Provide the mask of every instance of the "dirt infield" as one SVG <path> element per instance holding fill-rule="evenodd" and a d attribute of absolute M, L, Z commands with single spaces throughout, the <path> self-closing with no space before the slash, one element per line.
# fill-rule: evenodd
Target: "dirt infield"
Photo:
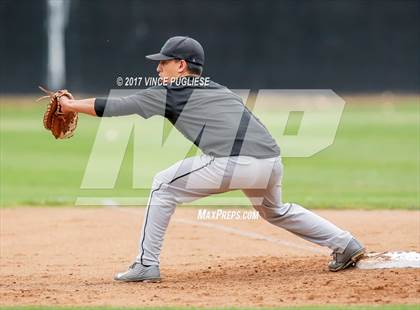
<path fill-rule="evenodd" d="M 126 208 L 19 208 L 1 210 L 1 228 L 0 305 L 101 305 L 124 306 L 175 306 L 179 305 L 200 306 L 272 306 L 318 304 L 393 304 L 420 303 L 420 269 L 370 270 L 353 269 L 337 273 L 327 272 L 328 252 L 296 237 L 261 220 L 217 220 L 197 221 L 197 209 L 178 208 L 169 227 L 161 259 L 161 271 L 164 280 L 160 283 L 118 283 L 112 280 L 114 272 L 125 270 L 135 256 L 143 217 L 144 209 Z M 420 211 L 318 211 L 321 215 L 350 230 L 365 243 L 369 251 L 402 250 L 420 251 Z"/>

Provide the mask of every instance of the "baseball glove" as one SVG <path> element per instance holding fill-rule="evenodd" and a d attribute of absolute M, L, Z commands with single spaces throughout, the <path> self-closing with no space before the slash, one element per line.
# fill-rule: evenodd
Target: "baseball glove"
<path fill-rule="evenodd" d="M 68 112 L 64 113 L 61 111 L 60 100 L 61 96 L 66 96 L 70 99 L 74 99 L 73 98 L 72 94 L 66 90 L 59 90 L 55 92 L 50 91 L 39 86 L 40 89 L 47 94 L 47 95 L 40 98 L 36 101 L 46 98 L 50 99 L 47 109 L 44 115 L 43 122 L 45 128 L 50 131 L 56 139 L 64 139 L 72 137 L 76 128 L 78 119 L 78 112 Z"/>

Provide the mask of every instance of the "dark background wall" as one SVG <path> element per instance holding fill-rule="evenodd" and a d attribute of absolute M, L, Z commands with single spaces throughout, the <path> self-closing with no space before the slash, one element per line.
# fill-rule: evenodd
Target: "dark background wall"
<path fill-rule="evenodd" d="M 66 31 L 66 58 L 67 78 L 66 87 L 77 92 L 103 93 L 114 87 L 116 76 L 154 76 L 155 64 L 145 60 L 144 55 L 158 51 L 165 40 L 172 35 L 188 35 L 200 41 L 206 49 L 206 60 L 205 74 L 220 83 L 233 88 L 300 88 L 327 88 L 340 92 L 372 92 L 389 90 L 393 91 L 420 92 L 420 1 L 410 0 L 392 1 L 388 0 L 380 1 L 295 1 L 291 0 L 275 1 L 266 0 L 250 1 L 185 0 L 181 1 L 159 0 L 150 1 L 140 0 L 72 0 L 69 22 Z M 0 93 L 18 93 L 37 92 L 36 86 L 46 82 L 47 45 L 46 18 L 46 1 L 13 0 L 0 0 Z"/>

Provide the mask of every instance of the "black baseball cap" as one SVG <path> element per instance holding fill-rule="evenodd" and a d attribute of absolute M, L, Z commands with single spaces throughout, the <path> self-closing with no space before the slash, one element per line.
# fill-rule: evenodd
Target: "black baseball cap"
<path fill-rule="evenodd" d="M 154 54 L 145 56 L 148 59 L 158 61 L 173 59 L 182 59 L 190 63 L 198 65 L 203 66 L 205 57 L 203 48 L 199 42 L 189 37 L 183 36 L 175 36 L 168 39 L 165 43 L 161 49 L 159 53 Z"/>

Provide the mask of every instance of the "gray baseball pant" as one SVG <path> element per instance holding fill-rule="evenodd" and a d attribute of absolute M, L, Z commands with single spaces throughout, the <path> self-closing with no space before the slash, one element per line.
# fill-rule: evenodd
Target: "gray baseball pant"
<path fill-rule="evenodd" d="M 214 157 L 206 155 L 191 157 L 178 162 L 155 176 L 149 198 L 139 244 L 139 252 L 136 261 L 146 265 L 158 265 L 161 249 L 168 224 L 177 204 L 188 202 L 210 195 L 240 189 L 250 199 L 253 206 L 265 220 L 298 236 L 322 246 L 326 246 L 332 250 L 342 253 L 352 238 L 350 233 L 342 230 L 330 222 L 323 218 L 295 203 L 282 203 L 281 196 L 281 182 L 283 167 L 280 158 L 259 159 L 246 156 L 222 157 Z"/>

